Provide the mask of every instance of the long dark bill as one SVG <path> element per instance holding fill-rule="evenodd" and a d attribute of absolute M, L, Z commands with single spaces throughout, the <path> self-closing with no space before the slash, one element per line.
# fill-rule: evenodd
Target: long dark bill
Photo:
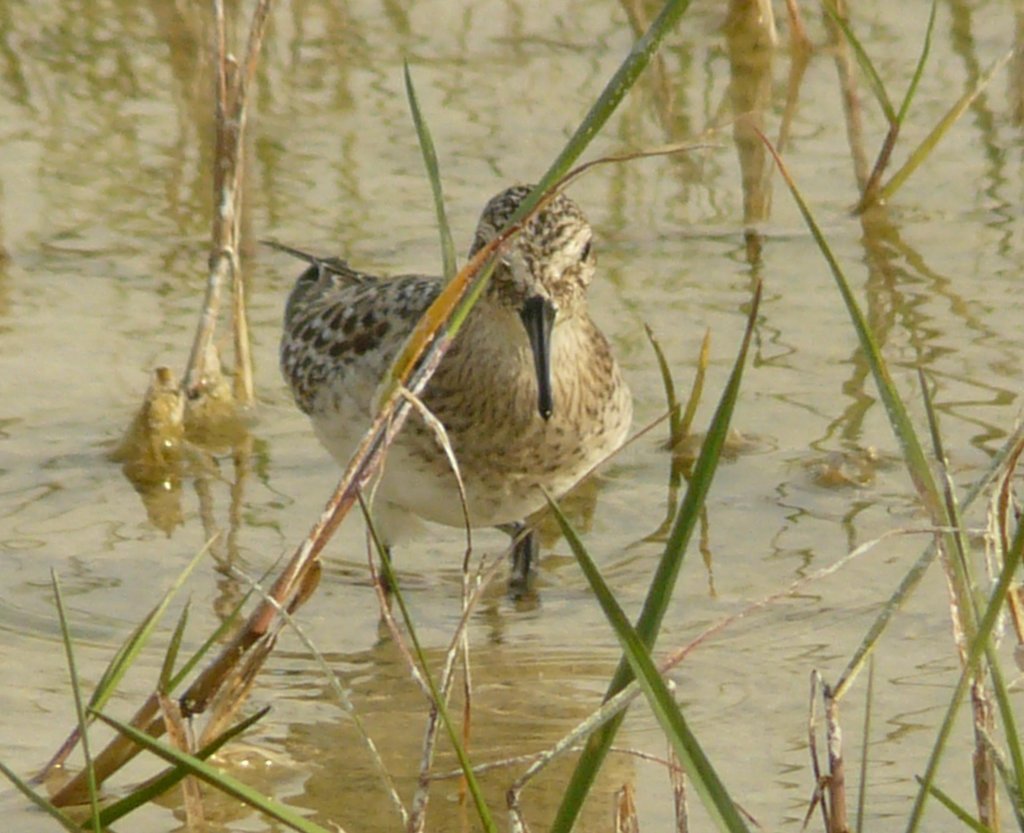
<path fill-rule="evenodd" d="M 541 416 L 546 420 L 550 417 L 553 411 L 553 397 L 551 379 L 551 334 L 556 314 L 556 309 L 550 300 L 539 296 L 532 296 L 526 300 L 520 311 L 520 316 L 527 333 L 533 355 L 538 391 L 538 409 Z"/>

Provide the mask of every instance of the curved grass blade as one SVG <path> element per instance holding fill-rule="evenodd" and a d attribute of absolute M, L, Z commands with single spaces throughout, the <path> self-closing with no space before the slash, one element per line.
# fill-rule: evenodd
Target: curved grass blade
<path fill-rule="evenodd" d="M 936 527 L 948 529 L 954 525 L 931 471 L 928 461 L 907 410 L 895 386 L 877 343 L 843 272 L 781 157 L 771 142 L 755 127 L 775 161 L 803 218 L 829 267 L 851 319 L 863 353 L 869 366 L 892 429 L 900 445 L 904 462 L 919 498 Z M 944 547 L 951 556 L 946 559 L 965 635 L 972 643 L 977 629 L 977 620 L 974 610 L 974 602 L 969 591 L 971 583 L 961 560 L 955 556 L 956 546 L 951 536 L 943 533 Z M 891 603 L 880 615 L 844 672 L 834 692 L 837 700 L 859 671 L 892 613 Z M 899 593 L 910 592 L 916 585 L 932 556 L 927 552 L 901 584 Z"/>
<path fill-rule="evenodd" d="M 90 824 L 95 833 L 101 833 L 102 828 L 99 815 L 98 787 L 95 776 L 95 771 L 89 746 L 87 728 L 87 714 L 77 673 L 71 634 L 60 588 L 60 583 L 56 571 L 51 570 L 51 578 L 68 669 L 78 723 L 78 731 L 82 746 L 88 785 L 88 794 L 90 806 Z"/>
<path fill-rule="evenodd" d="M 962 562 L 963 570 L 968 582 L 965 595 L 974 605 L 971 614 L 974 620 L 979 619 L 978 607 L 981 603 L 976 582 L 970 568 L 969 543 L 963 532 L 964 526 L 962 516 L 948 468 L 948 462 L 939 428 L 937 413 L 925 382 L 923 371 L 919 367 L 918 374 L 935 456 L 940 462 L 944 485 L 943 494 L 949 517 L 953 519 L 953 528 L 948 537 L 952 538 L 956 548 L 952 556 Z M 975 673 L 982 676 L 986 670 L 990 677 L 1014 766 L 1012 775 L 1003 769 L 999 770 L 1001 776 L 1007 780 L 1005 787 L 1012 793 L 1020 788 L 1024 774 L 1024 767 L 1014 713 L 1000 667 L 998 652 L 990 642 L 985 643 L 985 663 Z M 975 749 L 975 766 L 979 755 L 984 754 L 994 757 L 994 752 L 986 749 Z"/>
<path fill-rule="evenodd" d="M 754 294 L 743 340 L 727 384 L 717 407 L 655 573 L 635 629 L 646 650 L 653 647 L 662 620 L 672 595 L 688 542 L 698 520 L 723 448 L 738 395 L 743 371 L 760 302 L 762 287 L 758 281 Z M 566 790 L 552 826 L 553 833 L 569 833 L 624 717 L 622 712 L 589 738 Z M 606 702 L 633 680 L 633 671 L 625 657 L 619 664 L 605 695 Z"/>
<path fill-rule="evenodd" d="M 1011 60 L 1016 51 L 1011 49 L 995 62 L 978 80 L 974 87 L 966 92 L 947 112 L 911 153 L 903 164 L 889 179 L 879 191 L 879 200 L 888 201 L 911 175 L 927 158 L 949 130 L 953 126 L 987 86 L 995 75 Z"/>
<path fill-rule="evenodd" d="M 189 617 L 190 603 L 186 603 L 183 607 L 177 623 L 169 641 L 158 680 L 158 690 L 169 693 L 168 684 L 171 679 Z"/>
<path fill-rule="evenodd" d="M 1004 742 L 1009 751 L 1013 769 L 1006 766 L 999 756 L 994 756 L 996 770 L 1002 779 L 1020 830 L 1024 831 L 1024 772 L 1022 758 L 1021 739 L 1008 690 L 998 662 L 998 653 L 991 644 L 987 649 L 987 655 L 993 688 L 1003 725 Z"/>
<path fill-rule="evenodd" d="M 125 797 L 103 809 L 99 815 L 105 828 L 166 792 L 185 778 L 190 773 L 182 767 L 176 767 L 158 775 Z M 228 742 L 241 734 L 269 713 L 271 706 L 266 706 L 226 731 L 196 752 L 195 757 L 200 760 L 205 760 L 214 754 Z"/>
<path fill-rule="evenodd" d="M 106 704 L 118 684 L 149 640 L 171 601 L 184 584 L 196 566 L 209 550 L 217 536 L 213 536 L 200 549 L 175 579 L 162 598 L 151 610 L 120 647 L 97 684 L 88 705 L 90 710 L 101 710 Z"/>
<path fill-rule="evenodd" d="M 166 690 L 172 692 L 189 676 L 200 660 L 232 630 L 237 627 L 240 616 L 252 593 L 252 590 L 246 592 L 231 611 L 199 647 L 167 681 Z M 261 580 L 267 576 L 266 572 Z"/>
<path fill-rule="evenodd" d="M 857 817 L 855 831 L 859 833 L 863 833 L 867 791 L 867 783 L 869 767 L 870 739 L 874 689 L 875 666 L 873 656 L 869 664 L 865 702 L 864 720 L 862 729 L 861 756 L 857 802 Z"/>
<path fill-rule="evenodd" d="M 403 63 L 404 78 L 407 96 L 425 165 L 432 190 L 441 242 L 443 273 L 446 282 L 451 280 L 457 272 L 457 263 L 454 245 L 447 219 L 437 157 L 431 134 L 421 112 L 407 61 Z"/>
<path fill-rule="evenodd" d="M 968 655 L 936 738 L 924 774 L 920 779 L 921 786 L 915 799 L 906 829 L 910 833 L 918 829 L 922 817 L 925 800 L 930 793 L 941 755 L 953 726 L 955 718 L 973 675 L 977 673 L 980 657 L 990 649 L 989 639 L 1002 609 L 1015 575 L 1021 563 L 1024 546 L 1024 523 L 1019 523 L 1012 544 L 1005 557 L 1002 571 L 975 632 L 970 641 Z"/>
<path fill-rule="evenodd" d="M 932 0 L 929 17 L 922 46 L 922 50 L 899 111 L 896 116 L 897 123 L 902 125 L 915 94 L 924 70 L 930 50 L 937 9 L 937 0 Z"/>
<path fill-rule="evenodd" d="M 703 338 L 699 352 L 698 360 L 689 396 L 681 419 L 680 430 L 683 438 L 689 435 L 702 396 L 709 358 L 710 342 L 710 329 L 707 329 Z"/>
<path fill-rule="evenodd" d="M 762 140 L 772 155 L 804 220 L 828 265 L 853 323 L 861 348 L 870 367 L 878 390 L 917 491 L 925 502 L 925 507 L 933 519 L 944 518 L 941 500 L 926 457 L 904 404 L 897 390 L 875 339 L 844 274 L 811 212 L 804 200 L 781 157 L 766 136 L 758 131 Z"/>
<path fill-rule="evenodd" d="M 831 19 L 840 30 L 854 51 L 857 61 L 861 68 L 875 97 L 883 111 L 888 122 L 892 124 L 897 123 L 897 114 L 883 82 L 870 57 L 856 36 L 845 17 L 841 15 L 832 0 L 822 0 L 822 6 Z"/>
<path fill-rule="evenodd" d="M 971 621 L 978 621 L 978 607 L 975 602 L 977 590 L 977 586 L 970 568 L 968 555 L 969 545 L 963 533 L 964 526 L 953 483 L 948 471 L 948 459 L 945 452 L 937 416 L 922 368 L 918 368 L 918 378 L 932 444 L 933 455 L 937 461 L 942 477 L 942 499 L 951 530 L 946 537 L 951 546 L 948 556 L 961 566 L 959 572 L 965 579 L 963 597 L 972 604 L 968 614 Z"/>
<path fill-rule="evenodd" d="M 645 321 L 644 329 L 655 355 L 660 371 L 665 392 L 669 416 L 669 448 L 676 448 L 682 441 L 685 435 L 682 426 L 682 416 L 681 405 L 677 398 L 674 381 L 669 365 L 659 342 L 650 326 Z"/>
<path fill-rule="evenodd" d="M 644 70 L 666 34 L 673 29 L 690 4 L 690 0 L 668 0 L 647 30 L 634 44 L 628 56 L 612 77 L 565 147 L 538 183 L 533 193 L 525 200 L 512 220 L 524 216 L 539 200 L 542 194 L 564 177 L 589 143 L 600 130 Z"/>
<path fill-rule="evenodd" d="M 644 643 L 632 626 L 570 523 L 554 500 L 546 494 L 548 504 L 604 612 L 623 647 L 624 655 L 647 698 L 650 706 L 706 808 L 719 829 L 736 833 L 744 833 L 748 830 L 728 793 L 696 738 L 691 732 L 679 707 L 657 670 Z"/>
<path fill-rule="evenodd" d="M 308 820 L 287 806 L 262 794 L 230 775 L 208 764 L 194 756 L 182 752 L 125 723 L 98 712 L 93 712 L 96 717 L 122 733 L 141 746 L 167 761 L 185 770 L 185 774 L 195 775 L 225 794 L 229 795 L 258 810 L 269 817 L 301 833 L 328 833 L 327 829 Z"/>

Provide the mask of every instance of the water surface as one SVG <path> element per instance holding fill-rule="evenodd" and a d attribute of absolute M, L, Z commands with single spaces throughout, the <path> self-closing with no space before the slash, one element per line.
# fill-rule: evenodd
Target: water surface
<path fill-rule="evenodd" d="M 402 62 L 408 59 L 436 142 L 457 246 L 467 249 L 479 209 L 497 189 L 542 174 L 633 42 L 630 16 L 614 3 L 370 3 L 288 2 L 275 9 L 254 94 L 244 222 L 259 402 L 244 446 L 207 449 L 153 516 L 110 456 L 156 365 L 183 368 L 203 291 L 211 215 L 210 34 L 205 10 L 111 0 L 0 6 L 0 624 L 6 635 L 0 673 L 0 756 L 24 773 L 42 764 L 74 722 L 49 583 L 59 573 L 79 644 L 78 673 L 94 682 L 112 652 L 215 529 L 230 531 L 189 582 L 196 645 L 246 589 L 224 566 L 258 576 L 305 535 L 339 476 L 289 397 L 275 367 L 279 318 L 297 263 L 254 242 L 268 236 L 386 273 L 440 268 L 433 209 L 403 91 Z M 594 316 L 612 339 L 636 398 L 638 428 L 662 414 L 665 395 L 642 325 L 656 332 L 681 388 L 689 388 L 704 332 L 711 331 L 711 360 L 698 426 L 706 424 L 733 360 L 756 278 L 766 287 L 735 425 L 744 439 L 716 476 L 700 541 L 691 546 L 659 646 L 668 648 L 887 532 L 925 524 L 836 288 L 792 201 L 732 117 L 752 109 L 774 138 L 789 111 L 786 158 L 853 284 L 920 428 L 919 367 L 932 387 L 955 480 L 966 486 L 983 472 L 1017 417 L 1024 351 L 1020 334 L 1022 86 L 1017 64 L 1001 71 L 883 214 L 866 223 L 855 218 L 857 147 L 850 148 L 835 60 L 816 12 L 806 22 L 817 49 L 795 87 L 784 19 L 778 47 L 756 45 L 714 4 L 694 4 L 654 65 L 592 147 L 591 156 L 705 137 L 711 147 L 682 156 L 598 168 L 571 188 L 597 229 L 600 275 L 591 293 Z M 769 829 L 798 829 L 812 788 L 806 740 L 808 681 L 813 669 L 833 680 L 927 539 L 891 537 L 838 573 L 738 622 L 694 652 L 673 676 L 690 722 L 736 798 Z M 541 563 L 538 607 L 518 608 L 496 586 L 474 617 L 474 758 L 485 761 L 544 749 L 596 707 L 619 651 L 564 542 L 552 540 Z M 287 636 L 259 680 L 252 703 L 274 705 L 272 714 L 227 756 L 238 775 L 349 830 L 395 830 L 397 823 L 352 726 L 298 640 Z M 956 675 L 943 577 L 934 569 L 890 628 L 877 654 L 869 812 L 876 828 L 904 818 Z M 416 771 L 425 707 L 392 643 L 379 632 L 360 525 L 350 521 L 331 544 L 323 584 L 299 618 L 350 690 L 407 797 Z M 651 537 L 664 520 L 670 465 L 661 427 L 614 459 L 575 507 L 587 543 L 627 610 L 638 609 L 661 548 Z M 897 164 L 1021 31 L 1008 3 L 942 4 L 928 66 L 895 156 Z M 438 660 L 458 616 L 463 538 L 457 530 L 437 529 L 396 556 L 425 647 Z M 925 28 L 926 4 L 859 3 L 854 23 L 897 99 L 908 83 Z M 588 829 L 610 829 L 611 794 L 625 782 L 637 787 L 642 825 L 665 830 L 672 810 L 667 777 L 659 763 L 615 754 L 591 802 Z M 643 707 L 633 710 L 617 745 L 661 757 L 666 744 Z M 556 768 L 523 796 L 529 818 L 541 828 L 557 803 L 568 769 Z M 939 783 L 967 803 L 968 731 L 960 725 Z M 151 687 L 161 659 L 148 655 L 111 708 L 127 715 Z M 863 157 L 872 162 L 886 125 L 860 80 Z M 432 829 L 451 829 L 460 815 L 457 782 L 441 782 L 433 795 Z M 271 829 L 233 802 L 214 799 L 210 813 L 231 830 Z M 181 824 L 178 800 L 143 812 L 131 829 L 163 832 Z M 2 804 L 20 832 L 52 827 L 8 792 Z M 856 759 L 864 682 L 849 695 L 843 718 Z M 486 779 L 497 808 L 517 767 Z M 481 531 L 473 541 L 477 554 L 497 552 L 503 537 Z"/>

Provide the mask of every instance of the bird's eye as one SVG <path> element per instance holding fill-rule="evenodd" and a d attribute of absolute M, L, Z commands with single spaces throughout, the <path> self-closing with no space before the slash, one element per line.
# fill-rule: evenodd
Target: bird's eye
<path fill-rule="evenodd" d="M 581 252 L 580 258 L 583 262 L 589 259 L 591 252 L 591 245 L 592 241 L 588 239 L 583 248 Z"/>

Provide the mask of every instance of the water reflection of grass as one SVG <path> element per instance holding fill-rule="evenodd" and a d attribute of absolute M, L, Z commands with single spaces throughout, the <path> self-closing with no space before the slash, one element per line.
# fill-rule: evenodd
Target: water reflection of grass
<path fill-rule="evenodd" d="M 825 713 L 827 760 L 815 768 L 817 788 L 811 809 L 821 806 L 827 831 L 849 829 L 847 751 L 841 742 L 839 708 L 868 662 L 899 605 L 914 591 L 927 566 L 938 558 L 948 576 L 961 673 L 907 820 L 909 830 L 918 826 L 925 800 L 933 794 L 973 829 L 993 829 L 998 825 L 997 786 L 1003 786 L 1019 824 L 1023 816 L 1024 768 L 1015 719 L 992 636 L 997 617 L 1010 603 L 1024 537 L 1012 511 L 1011 476 L 1024 444 L 1018 431 L 960 505 L 944 468 L 941 435 L 923 378 L 919 394 L 929 416 L 929 439 L 921 439 L 888 370 L 873 331 L 828 244 L 780 157 L 774 156 L 835 279 L 929 523 L 934 543 L 904 578 L 837 679 L 819 683 Z M 164 745 L 123 724 L 120 731 L 174 764 L 172 771 L 100 812 L 97 785 L 122 766 L 134 745 L 120 739 L 106 758 L 87 755 L 85 773 L 57 797 L 63 805 L 75 796 L 91 801 L 90 824 L 97 830 L 192 773 L 296 829 L 321 829 L 201 761 L 260 716 L 228 728 L 282 627 L 274 602 L 294 612 L 317 586 L 319 550 L 345 511 L 356 503 L 357 489 L 340 489 L 334 508 L 226 649 L 212 663 L 207 655 L 220 637 L 238 625 L 238 608 L 198 651 L 180 665 L 178 653 L 187 621 L 187 607 L 173 630 L 157 691 L 131 722 L 154 735 L 166 732 L 173 743 Z M 741 373 L 758 306 L 759 286 L 755 281 L 747 337 L 687 485 L 666 526 L 669 537 L 636 628 L 627 621 L 568 521 L 553 507 L 559 523 L 626 652 L 601 708 L 556 749 L 564 751 L 583 741 L 586 745 L 553 823 L 554 830 L 568 830 L 574 822 L 630 698 L 645 696 L 693 785 L 721 829 L 742 830 L 747 826 L 652 662 L 650 652 L 725 439 L 730 415 L 741 395 Z M 950 110 L 897 173 L 883 182 L 903 124 L 911 117 L 913 94 L 925 68 L 934 16 L 934 3 L 926 38 L 904 100 L 897 110 L 853 29 L 832 5 L 827 6 L 838 33 L 836 52 L 852 49 L 890 126 L 874 167 L 863 172 L 859 205 L 868 241 L 881 239 L 887 227 L 886 204 L 996 70 L 987 73 Z M 436 678 L 416 638 L 416 625 L 392 576 L 403 623 L 392 626 L 392 639 L 405 650 L 409 667 L 431 705 L 422 779 L 428 785 L 433 746 L 441 726 L 448 734 L 484 827 L 495 829 L 494 811 L 478 785 L 459 725 L 445 707 L 459 661 L 465 624 L 481 587 L 467 571 L 464 612 Z M 747 82 L 733 89 L 738 111 L 761 113 L 764 65 L 753 59 L 774 36 L 761 4 L 732 3 L 728 35 L 737 60 L 746 60 Z M 767 218 L 771 147 L 756 116 L 736 120 L 735 138 L 743 171 L 749 250 L 755 260 L 761 243 L 753 225 Z M 969 694 L 975 726 L 974 770 L 977 812 L 956 806 L 934 781 L 953 719 Z M 439 332 L 452 332 L 485 280 L 485 257 L 454 278 L 445 306 L 430 311 L 426 329 L 395 372 L 398 381 L 412 389 L 425 380 L 420 357 Z M 632 54 L 538 190 L 538 198 L 567 171 L 647 63 L 661 36 L 645 36 L 643 47 Z M 992 517 L 1002 564 L 994 588 L 986 595 L 961 517 L 971 500 L 990 491 L 995 495 Z M 75 687 L 83 739 L 92 711 L 99 714 L 122 676 L 154 633 L 170 593 L 124 645 L 88 702 Z M 228 202 L 216 233 L 210 286 L 220 287 L 237 274 L 236 206 Z M 360 469 L 350 469 L 349 486 L 369 477 L 385 423 L 404 406 L 400 397 L 387 400 Z M 406 826 L 417 829 L 426 812 L 426 786 L 406 809 L 382 760 L 379 768 Z M 215 694 L 222 699 L 202 740 L 190 748 L 181 714 L 201 713 Z M 200 328 L 186 384 L 194 395 L 204 371 L 213 330 Z M 514 822 L 521 822 L 521 790 L 554 754 L 541 756 L 510 786 L 509 807 Z M 869 800 L 866 751 L 862 760 L 856 827 L 861 827 Z M 651 31 L 667 31 L 684 11 L 686 3 L 669 3 Z M 184 804 L 190 819 L 202 818 L 200 795 L 189 786 Z M 179 701 L 168 698 L 203 662 L 206 670 Z M 207 296 L 205 323 L 216 319 L 217 297 Z M 78 829 L 48 802 L 45 807 L 70 829 Z M 430 176 L 438 196 L 440 178 L 435 168 Z M 446 256 L 446 272 L 454 272 L 454 258 Z M 627 794 L 621 803 L 625 816 L 630 805 Z M 323 662 L 326 679 L 337 682 Z M 937 477 L 930 460 L 940 460 Z M 761 18 L 743 11 L 759 8 Z M 242 387 L 239 400 L 252 396 Z"/>

